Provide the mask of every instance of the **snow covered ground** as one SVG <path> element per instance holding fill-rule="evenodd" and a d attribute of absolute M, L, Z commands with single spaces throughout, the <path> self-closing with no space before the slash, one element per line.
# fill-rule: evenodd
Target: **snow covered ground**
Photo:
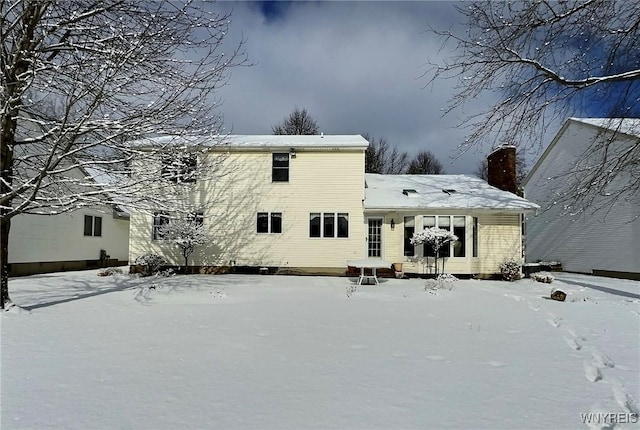
<path fill-rule="evenodd" d="M 425 291 L 423 280 L 384 280 L 380 286 L 360 286 L 354 294 L 347 294 L 353 283 L 347 278 L 278 276 L 200 275 L 142 279 L 123 274 L 105 278 L 96 276 L 96 270 L 32 276 L 10 280 L 11 299 L 31 312 L 5 312 L 1 318 L 1 429 L 326 429 L 483 429 L 589 428 L 603 428 L 614 419 L 618 428 L 635 428 L 640 396 L 640 282 L 561 274 L 550 286 L 526 279 L 513 283 L 486 281 L 457 281 L 451 290 Z M 566 303 L 547 299 L 553 286 L 569 293 Z M 603 292 L 587 285 L 608 288 Z"/>

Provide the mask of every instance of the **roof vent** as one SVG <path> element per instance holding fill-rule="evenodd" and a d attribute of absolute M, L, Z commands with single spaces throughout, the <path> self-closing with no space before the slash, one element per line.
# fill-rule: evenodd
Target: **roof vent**
<path fill-rule="evenodd" d="M 416 190 L 414 189 L 403 189 L 402 193 L 407 196 L 415 196 L 418 194 Z"/>
<path fill-rule="evenodd" d="M 458 190 L 452 189 L 443 189 L 442 191 L 447 194 L 450 195 L 458 192 L 456 191 Z"/>

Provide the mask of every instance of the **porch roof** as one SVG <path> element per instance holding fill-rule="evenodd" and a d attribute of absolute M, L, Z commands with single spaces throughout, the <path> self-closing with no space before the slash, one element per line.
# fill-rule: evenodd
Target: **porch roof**
<path fill-rule="evenodd" d="M 536 204 L 514 194 L 491 186 L 485 181 L 474 176 L 466 175 L 384 175 L 367 173 L 366 178 L 366 184 L 364 206 L 365 210 L 408 210 L 431 209 L 472 209 L 525 212 L 534 211 L 540 207 Z"/>

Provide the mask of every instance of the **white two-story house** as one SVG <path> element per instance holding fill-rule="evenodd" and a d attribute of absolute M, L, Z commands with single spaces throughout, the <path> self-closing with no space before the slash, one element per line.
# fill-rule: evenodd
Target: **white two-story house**
<path fill-rule="evenodd" d="M 433 226 L 449 229 L 461 238 L 445 252 L 447 272 L 470 275 L 497 274 L 499 264 L 507 258 L 522 258 L 521 222 L 524 213 L 535 210 L 537 206 L 514 194 L 491 186 L 479 179 L 464 175 L 383 175 L 365 174 L 365 151 L 369 143 L 359 135 L 324 135 L 302 136 L 259 135 L 255 136 L 227 136 L 223 143 L 203 144 L 184 161 L 178 178 L 162 179 L 172 160 L 157 160 L 155 167 L 145 163 L 140 169 L 158 174 L 158 191 L 182 200 L 180 213 L 165 211 L 131 211 L 129 261 L 150 252 L 162 255 L 172 264 L 184 265 L 179 248 L 165 240 L 159 232 L 162 225 L 182 216 L 192 216 L 201 221 L 211 239 L 191 255 L 189 264 L 201 268 L 203 272 L 222 267 L 268 267 L 275 273 L 345 274 L 348 260 L 368 258 L 403 264 L 404 273 L 428 273 L 434 269 L 428 250 L 408 244 L 409 236 L 418 229 Z M 165 145 L 170 138 L 147 139 L 143 145 Z M 186 174 L 192 169 L 195 174 L 191 177 Z"/>

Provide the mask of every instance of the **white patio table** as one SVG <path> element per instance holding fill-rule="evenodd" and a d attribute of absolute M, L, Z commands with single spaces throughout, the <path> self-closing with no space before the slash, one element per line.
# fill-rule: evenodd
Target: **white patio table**
<path fill-rule="evenodd" d="M 392 264 L 380 258 L 362 258 L 364 259 L 350 260 L 347 261 L 347 265 L 353 267 L 360 268 L 360 275 L 358 278 L 357 285 L 361 285 L 364 278 L 373 278 L 376 285 L 380 285 L 379 284 L 376 273 L 376 268 L 390 268 Z M 372 275 L 365 275 L 365 269 L 372 269 Z"/>

